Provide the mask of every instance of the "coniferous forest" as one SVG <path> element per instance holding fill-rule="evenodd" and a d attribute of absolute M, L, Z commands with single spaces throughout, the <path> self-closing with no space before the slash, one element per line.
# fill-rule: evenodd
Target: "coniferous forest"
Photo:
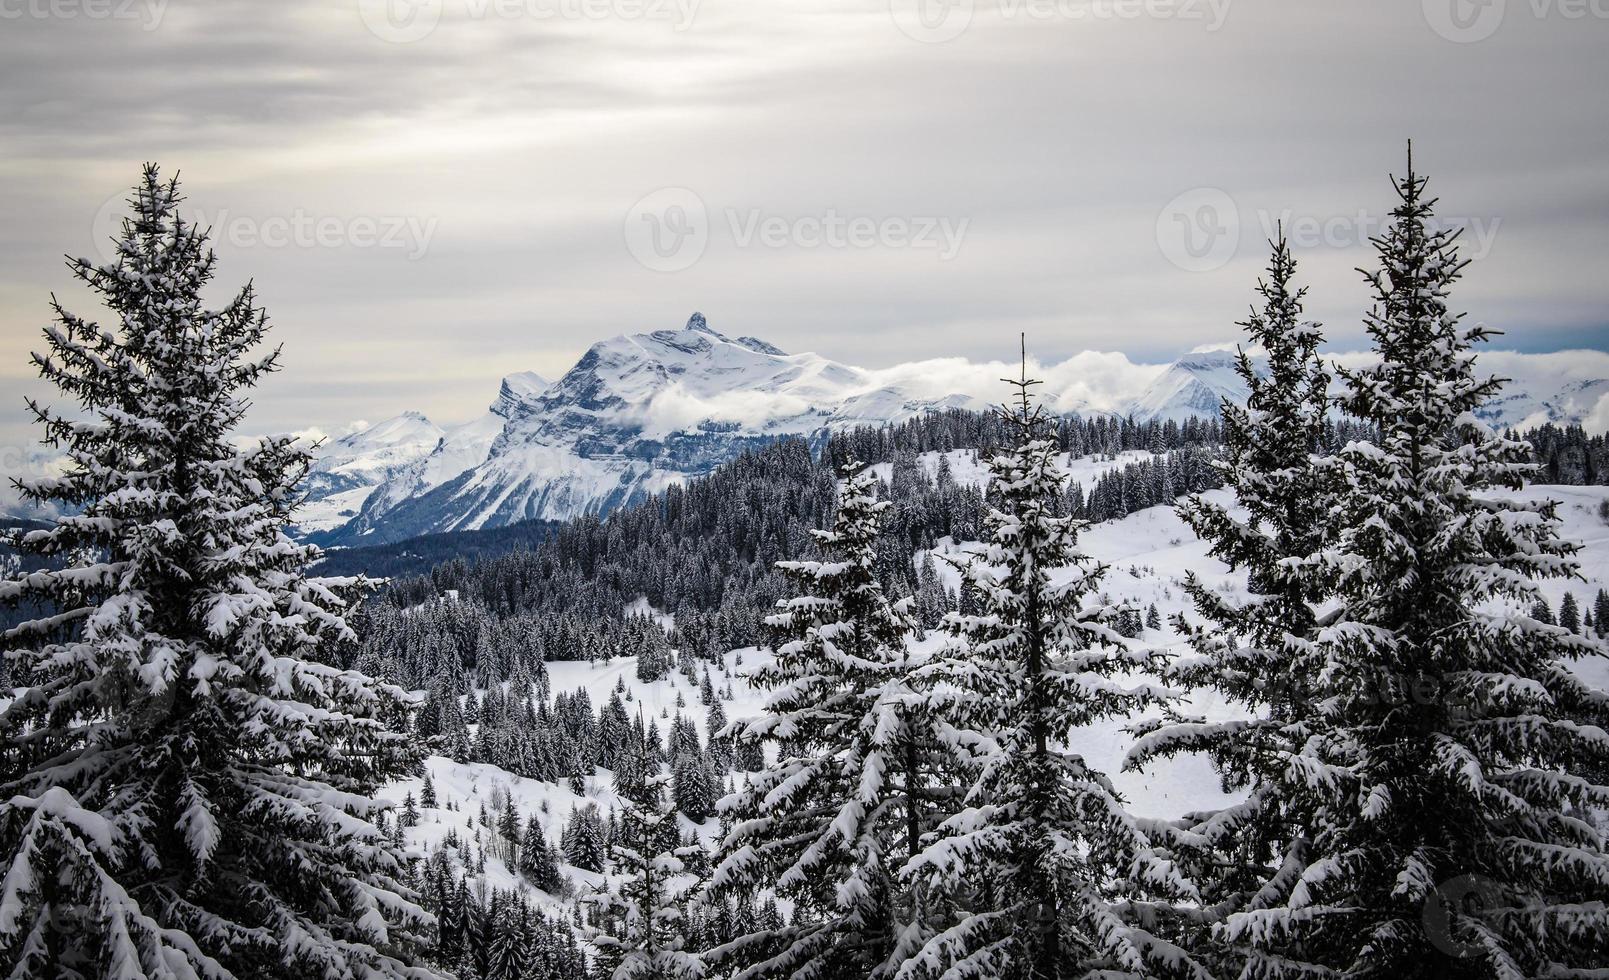
<path fill-rule="evenodd" d="M 1053 413 L 1024 347 L 996 412 L 947 408 L 748 447 L 709 472 L 602 514 L 438 535 L 414 546 L 320 552 L 294 523 L 318 449 L 289 436 L 248 437 L 252 392 L 282 365 L 266 311 L 249 283 L 216 305 L 220 264 L 205 229 L 184 217 L 179 180 L 146 166 L 106 262 L 70 261 L 81 295 L 61 298 L 32 365 L 57 396 L 27 405 L 61 472 L 19 480 L 20 493 L 51 516 L 6 532 L 0 764 L 0 968 L 15 978 L 459 978 L 463 980 L 948 980 L 1599 977 L 1609 962 L 1609 594 L 1590 585 L 1557 492 L 1609 483 L 1605 438 L 1576 424 L 1497 428 L 1481 416 L 1505 384 L 1481 367 L 1494 330 L 1463 318 L 1455 295 L 1467 265 L 1410 153 L 1367 270 L 1369 362 L 1334 363 L 1284 233 L 1273 239 L 1233 365 L 1247 396 L 1185 421 Z M 1133 789 L 1196 765 L 1210 791 L 1161 817 Z M 1199 543 L 1204 557 L 1169 579 L 1162 553 Z M 1163 544 L 1136 544 L 1164 520 L 1183 528 Z"/>

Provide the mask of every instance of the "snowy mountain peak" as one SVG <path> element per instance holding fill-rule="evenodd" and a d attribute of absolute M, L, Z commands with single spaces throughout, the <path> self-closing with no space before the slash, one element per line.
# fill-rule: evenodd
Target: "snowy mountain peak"
<path fill-rule="evenodd" d="M 1176 369 L 1195 373 L 1220 371 L 1225 369 L 1233 371 L 1240 355 L 1236 349 L 1220 349 L 1195 350 L 1179 358 L 1172 367 Z"/>
<path fill-rule="evenodd" d="M 1223 400 L 1244 401 L 1248 393 L 1246 386 L 1236 371 L 1238 355 L 1234 350 L 1215 349 L 1192 351 L 1168 366 L 1134 401 L 1129 412 L 1138 422 L 1169 421 L 1181 422 L 1190 417 L 1209 417 L 1218 414 Z"/>
<path fill-rule="evenodd" d="M 493 413 L 505 418 L 535 404 L 542 394 L 551 386 L 551 382 L 535 372 L 526 371 L 507 375 L 502 379 L 498 396 L 489 409 Z"/>
<path fill-rule="evenodd" d="M 322 444 L 317 450 L 315 462 L 303 486 L 307 499 L 298 516 L 299 525 L 308 530 L 326 529 L 345 522 L 373 489 L 398 471 L 429 455 L 442 440 L 445 431 L 418 411 L 408 411 Z"/>
<path fill-rule="evenodd" d="M 709 326 L 706 317 L 700 312 L 693 312 L 684 329 L 705 334 L 720 341 L 737 345 L 757 352 L 774 356 L 788 356 L 784 350 L 757 337 L 749 336 L 730 338 Z"/>
<path fill-rule="evenodd" d="M 442 430 L 420 412 L 408 411 L 325 443 L 318 450 L 314 473 L 355 473 L 367 469 L 391 465 L 403 458 L 415 458 L 429 451 L 441 437 Z"/>
<path fill-rule="evenodd" d="M 569 371 L 551 384 L 529 372 L 504 377 L 491 411 L 476 421 L 448 430 L 428 455 L 394 471 L 361 502 L 361 511 L 323 540 L 331 544 L 383 543 L 426 533 L 495 526 L 533 518 L 559 520 L 590 512 L 601 513 L 711 470 L 745 450 L 788 435 L 820 440 L 829 430 L 888 423 L 951 407 L 982 410 L 999 400 L 1004 366 L 944 359 L 868 371 L 808 353 L 792 354 L 755 337 L 728 338 L 695 311 L 681 328 L 621 335 L 593 344 Z M 1224 399 L 1243 403 L 1247 390 L 1236 372 L 1233 344 L 1191 350 L 1170 365 L 1136 365 L 1121 354 L 1086 354 L 1043 368 L 1047 399 L 1059 412 L 1132 416 L 1141 423 L 1216 416 Z M 1609 418 L 1609 357 L 1600 351 L 1534 356 L 1492 351 L 1483 362 L 1501 376 L 1517 379 L 1490 408 L 1489 421 L 1499 425 L 1588 419 L 1601 399 Z M 1356 365 L 1361 355 L 1334 355 L 1335 360 Z"/>

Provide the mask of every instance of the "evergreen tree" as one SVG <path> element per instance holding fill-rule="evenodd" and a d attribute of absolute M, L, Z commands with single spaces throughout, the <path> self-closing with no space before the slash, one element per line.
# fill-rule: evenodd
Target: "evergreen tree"
<path fill-rule="evenodd" d="M 714 811 L 717 781 L 705 759 L 688 755 L 678 756 L 674 771 L 674 798 L 677 809 L 695 823 L 700 823 L 709 818 Z"/>
<path fill-rule="evenodd" d="M 1600 634 L 1609 635 L 1609 591 L 1600 588 L 1594 602 L 1593 615 L 1598 627 Z"/>
<path fill-rule="evenodd" d="M 666 799 L 664 775 L 650 777 L 646 802 L 626 802 L 620 840 L 615 845 L 618 869 L 627 876 L 619 895 L 606 892 L 593 898 L 603 917 L 618 917 L 620 927 L 613 932 L 597 931 L 592 938 L 602 957 L 611 967 L 610 980 L 698 980 L 706 974 L 700 957 L 686 949 L 682 901 L 693 882 L 688 881 L 679 850 L 662 851 L 663 825 L 676 823 Z"/>
<path fill-rule="evenodd" d="M 1148 665 L 1149 658 L 1130 654 L 1108 622 L 1116 611 L 1092 601 L 1105 570 L 1076 547 L 1080 521 L 1059 515 L 1063 479 L 1044 413 L 1032 405 L 1030 379 L 1017 380 L 1018 407 L 1002 410 L 1002 422 L 1011 432 L 1011 448 L 991 459 L 992 489 L 1000 503 L 987 515 L 988 540 L 958 566 L 977 598 L 978 613 L 951 617 L 952 641 L 935 664 L 933 698 L 950 731 L 947 741 L 967 748 L 964 807 L 944 820 L 904 873 L 932 884 L 933 892 L 965 898 L 965 915 L 917 949 L 900 976 L 1043 978 L 1097 975 L 1205 977 L 1182 950 L 1151 930 L 1149 909 L 1154 898 L 1190 899 L 1194 892 L 1150 833 L 1151 825 L 1128 814 L 1108 778 L 1067 747 L 1070 736 L 1093 721 L 1124 718 L 1158 699 L 1155 689 L 1120 685 L 1115 676 Z"/>
<path fill-rule="evenodd" d="M 1318 631 L 1318 608 L 1326 593 L 1326 583 L 1309 558 L 1321 551 L 1330 481 L 1319 454 L 1325 430 L 1329 377 L 1318 352 L 1322 337 L 1318 324 L 1302 320 L 1305 291 L 1294 286 L 1296 263 L 1283 236 L 1273 241 L 1267 276 L 1257 285 L 1261 303 L 1242 324 L 1250 347 L 1266 353 L 1266 372 L 1259 372 L 1246 348 L 1238 352 L 1237 372 L 1249 391 L 1247 404 L 1221 403 L 1225 458 L 1217 464 L 1240 509 L 1192 496 L 1178 506 L 1179 515 L 1211 546 L 1209 554 L 1248 575 L 1250 602 L 1189 573 L 1185 587 L 1206 625 L 1186 628 L 1198 656 L 1173 662 L 1168 678 L 1196 688 L 1211 688 L 1258 714 L 1255 721 L 1190 722 L 1161 728 L 1140 741 L 1125 763 L 1134 768 L 1155 757 L 1193 750 L 1208 754 L 1231 789 L 1248 789 L 1246 801 L 1203 818 L 1200 831 L 1224 858 L 1216 873 L 1203 874 L 1215 914 L 1231 910 L 1262 886 L 1264 867 L 1299 863 L 1307 844 L 1304 832 L 1291 826 L 1278 788 L 1289 757 L 1308 737 L 1310 653 Z"/>
<path fill-rule="evenodd" d="M 649 631 L 637 653 L 636 673 L 639 680 L 645 682 L 657 681 L 668 673 L 669 667 L 670 650 L 663 633 L 656 624 L 649 623 Z"/>
<path fill-rule="evenodd" d="M 497 825 L 498 848 L 503 853 L 505 862 L 510 868 L 518 865 L 518 850 L 523 833 L 523 826 L 514 801 L 511 795 L 506 801 L 498 816 Z"/>
<path fill-rule="evenodd" d="M 533 816 L 528 822 L 519 855 L 519 870 L 534 886 L 553 895 L 558 895 L 563 891 L 564 879 L 558 868 L 556 853 L 546 837 L 540 822 Z"/>
<path fill-rule="evenodd" d="M 1573 594 L 1567 592 L 1560 606 L 1558 624 L 1574 633 L 1583 632 L 1578 604 Z"/>
<path fill-rule="evenodd" d="M 1560 542 L 1554 504 L 1493 496 L 1491 489 L 1516 489 L 1533 470 L 1525 443 L 1493 433 L 1475 413 L 1501 389 L 1498 380 L 1476 376 L 1473 347 L 1491 335 L 1483 325 L 1465 329 L 1447 304 L 1448 289 L 1461 275 L 1454 233 L 1431 230 L 1432 207 L 1410 160 L 1388 231 L 1375 241 L 1381 268 L 1366 275 L 1376 297 L 1367 324 L 1379 362 L 1342 375 L 1349 388 L 1342 408 L 1378 428 L 1379 442 L 1353 442 L 1342 449 L 1322 564 L 1333 575 L 1333 598 L 1302 674 L 1317 710 L 1305 716 L 1306 738 L 1281 753 L 1277 790 L 1291 819 L 1310 838 L 1219 931 L 1219 938 L 1239 949 L 1254 976 L 1513 977 L 1583 975 L 1609 959 L 1609 912 L 1602 903 L 1609 874 L 1602 833 L 1581 819 L 1585 811 L 1609 805 L 1603 778 L 1609 749 L 1600 733 L 1609 721 L 1609 699 L 1568 670 L 1570 660 L 1601 650 L 1601 645 L 1504 609 L 1504 600 L 1536 601 L 1535 579 L 1574 574 L 1573 546 Z"/>
<path fill-rule="evenodd" d="M 887 502 L 878 500 L 873 472 L 852 462 L 844 467 L 845 482 L 831 531 L 816 531 L 822 560 L 785 562 L 781 567 L 806 593 L 780 602 L 769 624 L 789 637 L 771 663 L 755 671 L 755 683 L 773 692 L 760 719 L 747 723 L 739 735 L 747 745 L 767 738 L 778 742 L 778 758 L 720 804 L 730 828 L 711 884 L 719 891 L 746 896 L 772 885 L 799 910 L 792 927 L 742 936 L 711 955 L 750 964 L 740 976 L 880 976 L 892 969 L 900 931 L 894 917 L 894 868 L 884 853 L 903 825 L 896 788 L 902 757 L 895 752 L 892 711 L 882 711 L 880 691 L 905 662 L 900 654 L 913 623 L 904 608 L 888 602 L 877 576 L 876 539 Z"/>
<path fill-rule="evenodd" d="M 917 621 L 923 630 L 937 628 L 949 610 L 949 600 L 940 577 L 937 572 L 932 552 L 925 553 L 918 571 L 918 584 L 915 604 Z M 941 464 L 947 459 L 941 456 Z"/>
<path fill-rule="evenodd" d="M 712 771 L 718 777 L 734 768 L 734 755 L 731 738 L 719 734 L 726 729 L 728 723 L 725 711 L 719 700 L 710 705 L 707 713 L 706 728 L 708 735 L 708 756 Z"/>
<path fill-rule="evenodd" d="M 438 800 L 432 778 L 427 774 L 424 779 L 420 799 L 420 805 L 425 808 L 429 809 L 438 807 Z"/>
<path fill-rule="evenodd" d="M 568 862 L 584 870 L 602 873 L 605 861 L 605 837 L 603 821 L 597 805 L 589 803 L 574 810 L 562 836 L 562 848 Z"/>
<path fill-rule="evenodd" d="M 1545 597 L 1538 597 L 1532 605 L 1531 610 L 1531 617 L 1540 623 L 1548 625 L 1556 625 L 1557 623 L 1550 605 Z"/>
<path fill-rule="evenodd" d="M 529 911 L 522 897 L 512 894 L 505 897 L 492 924 L 491 948 L 488 959 L 487 980 L 521 980 L 529 964 Z"/>
<path fill-rule="evenodd" d="M 370 797 L 382 782 L 410 774 L 418 757 L 393 726 L 407 723 L 408 695 L 331 665 L 356 638 L 344 619 L 346 583 L 305 576 L 317 550 L 293 543 L 285 534 L 310 455 L 289 437 L 266 438 L 238 449 L 234 433 L 248 405 L 242 394 L 277 367 L 277 352 L 254 354 L 269 326 L 249 285 L 218 311 L 202 306 L 216 264 L 204 231 L 180 219 L 178 184 L 146 166 L 109 264 L 70 263 L 73 275 L 101 296 L 117 322 L 105 328 L 54 305 L 57 319 L 35 364 L 43 377 L 78 405 L 66 412 L 29 402 L 47 443 L 65 453 L 63 476 L 20 482 L 24 496 L 72 515 L 7 543 L 56 565 L 0 587 L 0 600 L 34 602 L 52 614 L 24 624 L 10 636 L 29 685 L 0 714 L 0 858 L 8 866 L 0 906 L 0 961 L 11 976 L 184 977 L 427 976 L 408 965 L 418 935 L 432 923 L 400 881 L 405 864 L 375 822 L 384 808 Z"/>

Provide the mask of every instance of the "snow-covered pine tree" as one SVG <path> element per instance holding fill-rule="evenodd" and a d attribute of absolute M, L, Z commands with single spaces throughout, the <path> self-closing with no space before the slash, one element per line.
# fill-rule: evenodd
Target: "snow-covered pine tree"
<path fill-rule="evenodd" d="M 990 459 L 991 492 L 999 502 L 986 516 L 987 540 L 957 565 L 975 596 L 977 612 L 948 618 L 952 638 L 927 671 L 942 737 L 967 755 L 964 806 L 943 821 L 903 873 L 959 900 L 955 923 L 929 938 L 900 968 L 902 978 L 1206 977 L 1184 951 L 1151 928 L 1154 900 L 1191 899 L 1195 889 L 1179 875 L 1165 841 L 1167 827 L 1129 815 L 1111 782 L 1068 745 L 1080 729 L 1097 721 L 1122 718 L 1166 698 L 1166 692 L 1147 684 L 1128 685 L 1122 675 L 1152 666 L 1150 656 L 1129 652 L 1110 624 L 1117 614 L 1095 597 L 1105 569 L 1076 546 L 1082 521 L 1059 515 L 1063 480 L 1048 419 L 1033 402 L 1025 355 L 1023 376 L 1012 383 L 1018 403 L 999 412 L 1012 446 Z"/>
<path fill-rule="evenodd" d="M 1556 625 L 1556 621 L 1551 607 L 1545 597 L 1538 597 L 1531 607 L 1531 617 L 1540 623 L 1547 625 Z"/>
<path fill-rule="evenodd" d="M 1602 645 L 1512 611 L 1537 600 L 1536 580 L 1574 573 L 1573 546 L 1560 541 L 1554 503 L 1517 501 L 1507 494 L 1532 473 L 1526 443 L 1495 434 L 1475 413 L 1500 390 L 1500 381 L 1476 375 L 1473 347 L 1492 335 L 1485 326 L 1464 327 L 1446 299 L 1462 270 L 1453 232 L 1430 228 L 1434 210 L 1410 154 L 1389 229 L 1375 241 L 1381 268 L 1365 275 L 1376 296 L 1366 324 L 1379 362 L 1341 375 L 1350 389 L 1341 401 L 1346 412 L 1379 428 L 1379 442 L 1353 442 L 1342 449 L 1324 564 L 1334 573 L 1332 606 L 1316 634 L 1308 738 L 1283 756 L 1277 792 L 1311 840 L 1297 860 L 1280 869 L 1244 909 L 1229 916 L 1218 936 L 1246 954 L 1248 976 L 1494 977 L 1585 976 L 1609 961 L 1609 854 L 1588 813 L 1609 806 L 1603 775 L 1609 758 L 1609 695 L 1592 689 L 1568 668 L 1572 659 L 1603 650 Z"/>
<path fill-rule="evenodd" d="M 700 757 L 685 754 L 677 757 L 673 769 L 673 796 L 677 809 L 695 823 L 702 823 L 713 814 L 719 785 L 711 771 L 706 760 Z"/>
<path fill-rule="evenodd" d="M 1559 608 L 1558 625 L 1573 632 L 1581 632 L 1581 619 L 1578 605 L 1573 593 L 1567 592 L 1562 600 Z"/>
<path fill-rule="evenodd" d="M 498 814 L 494 847 L 510 868 L 515 867 L 518 861 L 518 850 L 523 834 L 523 826 L 514 800 L 511 795 Z"/>
<path fill-rule="evenodd" d="M 596 804 L 589 802 L 573 811 L 561 838 L 561 844 L 566 860 L 577 867 L 596 873 L 602 873 L 605 862 L 605 831 L 602 817 Z"/>
<path fill-rule="evenodd" d="M 620 836 L 614 846 L 617 871 L 627 876 L 618 893 L 604 892 L 591 898 L 602 920 L 618 924 L 615 930 L 595 930 L 591 937 L 612 980 L 698 980 L 706 974 L 701 957 L 687 950 L 683 924 L 683 903 L 695 884 L 686 877 L 680 849 L 661 850 L 667 823 L 674 827 L 676 815 L 667 798 L 668 775 L 649 776 L 643 802 L 623 800 L 624 812 Z"/>
<path fill-rule="evenodd" d="M 636 673 L 639 680 L 645 682 L 657 681 L 668 673 L 670 653 L 669 648 L 664 639 L 664 635 L 657 625 L 652 625 L 652 632 L 646 635 L 636 653 L 637 657 Z"/>
<path fill-rule="evenodd" d="M 903 653 L 913 622 L 904 605 L 889 602 L 878 579 L 875 544 L 887 502 L 878 500 L 876 476 L 852 461 L 842 468 L 844 481 L 832 530 L 816 530 L 822 560 L 781 562 L 779 566 L 805 594 L 782 601 L 768 623 L 790 638 L 778 648 L 775 660 L 754 672 L 754 682 L 772 692 L 761 718 L 732 726 L 746 745 L 765 739 L 779 743 L 778 761 L 747 779 L 719 808 L 729 828 L 712 881 L 716 894 L 733 894 L 742 902 L 769 887 L 794 902 L 793 924 L 744 936 L 712 952 L 715 959 L 742 965 L 737 977 L 879 977 L 891 971 L 901 928 L 895 920 L 895 870 L 904 856 L 908 805 L 904 723 L 896 708 L 879 700 L 884 689 L 910 665 Z"/>
<path fill-rule="evenodd" d="M 370 797 L 380 783 L 416 770 L 418 757 L 395 728 L 411 707 L 407 694 L 327 663 L 336 645 L 354 640 L 342 616 L 351 584 L 305 577 L 315 553 L 284 534 L 310 455 L 290 438 L 265 438 L 238 449 L 235 431 L 248 405 L 241 394 L 276 367 L 278 351 L 257 355 L 268 325 L 249 285 L 218 311 L 204 308 L 201 294 L 215 273 L 206 233 L 178 217 L 178 185 L 146 166 L 109 264 L 69 263 L 74 276 L 102 297 L 116 321 L 105 328 L 53 304 L 58 321 L 46 331 L 49 353 L 33 356 L 40 374 L 78 406 L 66 411 L 29 403 L 50 445 L 65 454 L 64 475 L 19 482 L 28 499 L 62 505 L 70 516 L 8 540 L 22 551 L 66 564 L 0 584 L 0 600 L 37 602 L 51 611 L 5 636 L 29 686 L 0 713 L 0 858 L 7 867 L 0 896 L 0 961 L 11 976 L 254 978 L 325 976 L 426 977 L 408 962 L 429 919 L 400 881 L 405 864 L 375 824 L 384 806 Z"/>
<path fill-rule="evenodd" d="M 1311 657 L 1326 577 L 1308 559 L 1320 550 L 1327 517 L 1328 477 L 1320 452 L 1328 404 L 1329 374 L 1318 352 L 1323 337 L 1318 324 L 1303 320 L 1304 289 L 1294 286 L 1296 263 L 1282 234 L 1274 240 L 1266 277 L 1257 284 L 1261 303 L 1242 324 L 1250 349 L 1240 349 L 1235 368 L 1249 392 L 1245 406 L 1226 400 L 1221 404 L 1224 457 L 1217 464 L 1240 509 L 1195 496 L 1179 504 L 1178 513 L 1211 547 L 1208 554 L 1247 574 L 1250 596 L 1238 596 L 1189 573 L 1184 585 L 1205 625 L 1181 623 L 1197 654 L 1169 664 L 1168 679 L 1198 689 L 1214 689 L 1255 716 L 1210 723 L 1181 718 L 1143 736 L 1131 752 L 1125 766 L 1136 769 L 1155 757 L 1195 751 L 1209 755 L 1231 789 L 1249 789 L 1248 799 L 1219 812 L 1196 815 L 1202 833 L 1222 860 L 1217 872 L 1200 875 L 1214 912 L 1233 910 L 1261 886 L 1269 868 L 1301 863 L 1306 834 L 1289 824 L 1277 786 L 1285 757 L 1305 743 L 1310 681 L 1318 666 Z M 1258 372 L 1251 353 L 1260 350 L 1266 357 L 1266 373 Z"/>
<path fill-rule="evenodd" d="M 553 895 L 559 895 L 564 890 L 564 878 L 558 867 L 558 855 L 547 839 L 540 821 L 534 815 L 527 823 L 526 833 L 519 855 L 519 870 L 534 886 Z"/>

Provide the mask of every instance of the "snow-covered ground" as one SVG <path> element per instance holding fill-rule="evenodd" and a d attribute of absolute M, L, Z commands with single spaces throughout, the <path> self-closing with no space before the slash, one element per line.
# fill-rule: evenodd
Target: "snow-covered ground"
<path fill-rule="evenodd" d="M 1081 484 L 1087 491 L 1101 477 L 1108 473 L 1121 470 L 1129 465 L 1157 458 L 1157 454 L 1142 450 L 1128 450 L 1120 453 L 1078 456 L 1063 453 L 1059 458 L 1059 463 L 1068 482 Z M 941 456 L 948 462 L 952 477 L 957 483 L 986 487 L 990 480 L 987 455 L 971 449 L 922 453 L 917 459 L 931 478 L 937 476 Z M 892 463 L 884 462 L 869 467 L 884 482 L 891 480 Z"/>
<path fill-rule="evenodd" d="M 609 770 L 601 769 L 585 780 L 584 795 L 573 794 L 567 783 L 550 783 L 520 777 L 495 766 L 475 763 L 461 764 L 436 755 L 426 761 L 426 771 L 435 785 L 438 807 L 420 809 L 420 823 L 406 832 L 406 843 L 422 857 L 456 829 L 460 838 L 474 840 L 482 804 L 495 817 L 492 800 L 511 797 L 522 819 L 539 818 L 550 841 L 556 844 L 573 811 L 593 802 L 605 816 L 620 805 Z M 553 692 L 586 690 L 595 708 L 606 703 L 623 680 L 627 689 L 626 711 L 634 716 L 640 708 L 645 719 L 657 719 L 660 731 L 665 734 L 678 711 L 693 720 L 705 741 L 709 735 L 699 687 L 674 670 L 656 682 L 638 681 L 635 656 L 596 662 L 557 661 L 546 664 Z M 764 696 L 745 681 L 744 674 L 770 655 L 748 648 L 728 653 L 720 667 L 712 666 L 712 679 L 720 689 L 730 680 L 734 700 L 721 702 L 729 718 L 753 716 L 761 710 Z M 555 907 L 565 903 L 532 889 L 488 849 L 484 883 L 499 889 L 526 888 L 535 899 Z M 420 799 L 424 776 L 390 784 L 382 795 L 399 804 L 409 794 Z M 600 887 L 606 877 L 563 863 L 560 867 L 581 892 Z M 715 819 L 697 825 L 678 814 L 683 829 L 694 829 L 707 844 L 712 844 L 719 828 Z M 651 612 L 645 607 L 634 612 Z"/>
<path fill-rule="evenodd" d="M 1087 552 L 1110 567 L 1103 587 L 1111 600 L 1133 603 L 1143 610 L 1155 603 L 1166 625 L 1160 630 L 1146 630 L 1137 642 L 1155 649 L 1181 650 L 1180 639 L 1165 622 L 1189 606 L 1181 584 L 1190 570 L 1216 583 L 1244 589 L 1244 579 L 1207 555 L 1207 549 L 1169 507 L 1155 507 L 1089 528 L 1080 541 Z M 605 813 L 619 803 L 607 770 L 587 779 L 584 796 L 575 796 L 568 787 L 519 778 L 490 765 L 457 764 L 436 756 L 427 763 L 443 808 L 450 800 L 459 810 L 429 809 L 408 836 L 410 845 L 434 847 L 451 828 L 471 837 L 480 805 L 502 792 L 511 793 L 522 816 L 538 815 L 555 843 L 572 810 L 591 801 Z M 1217 777 L 1205 759 L 1187 758 L 1152 765 L 1142 772 L 1121 772 L 1121 761 L 1133 742 L 1124 722 L 1099 725 L 1077 733 L 1073 746 L 1111 775 L 1135 812 L 1148 816 L 1174 816 L 1226 802 Z M 692 718 L 705 738 L 705 710 L 696 687 L 675 671 L 652 684 L 637 681 L 634 657 L 596 663 L 554 662 L 547 665 L 554 692 L 586 688 L 594 706 L 603 705 L 622 680 L 631 698 L 627 711 L 658 719 L 663 733 L 678 710 Z M 1581 580 L 1545 582 L 1542 587 L 1555 611 L 1566 592 L 1572 592 L 1585 612 L 1599 589 L 1609 586 L 1609 526 L 1598 515 L 1609 495 L 1609 488 L 1540 486 L 1522 491 L 1522 499 L 1557 499 L 1565 537 L 1580 544 Z M 711 673 L 718 689 L 730 682 L 735 699 L 722 703 L 730 720 L 754 715 L 763 705 L 763 695 L 749 686 L 744 677 L 767 654 L 747 648 L 730 653 Z M 1192 709 L 1210 717 L 1231 717 L 1238 709 L 1211 694 L 1195 696 Z M 1084 458 L 1069 467 L 1073 479 L 1091 480 L 1101 471 L 1133 460 L 1101 461 Z M 486 884 L 503 888 L 515 887 L 519 879 L 488 852 Z M 1577 669 L 1598 686 L 1609 686 L 1609 659 L 1578 665 Z M 958 479 L 976 479 L 969 452 L 952 454 L 951 465 Z M 566 865 L 562 868 L 582 890 L 597 887 L 604 878 Z M 386 795 L 399 802 L 408 791 L 418 798 L 421 779 L 392 784 Z M 713 819 L 697 829 L 706 842 L 713 839 L 717 826 Z M 644 602 L 631 608 L 632 613 L 654 614 Z M 1213 491 L 1207 498 L 1228 501 L 1228 491 Z M 954 549 L 952 542 L 942 542 L 939 550 Z"/>
<path fill-rule="evenodd" d="M 358 514 L 364 502 L 374 491 L 374 486 L 365 485 L 306 501 L 296 512 L 298 529 L 305 534 L 330 530 L 344 525 Z"/>

